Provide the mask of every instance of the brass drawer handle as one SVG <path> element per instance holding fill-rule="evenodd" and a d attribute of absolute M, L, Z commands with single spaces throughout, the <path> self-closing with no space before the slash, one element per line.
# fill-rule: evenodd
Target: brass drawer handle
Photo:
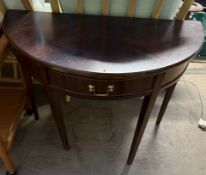
<path fill-rule="evenodd" d="M 111 94 L 114 90 L 114 85 L 109 85 L 108 84 L 107 89 L 105 94 L 102 94 L 96 93 L 96 89 L 95 85 L 90 84 L 89 86 L 88 84 L 88 89 L 91 94 L 95 96 L 107 96 L 111 95 Z"/>

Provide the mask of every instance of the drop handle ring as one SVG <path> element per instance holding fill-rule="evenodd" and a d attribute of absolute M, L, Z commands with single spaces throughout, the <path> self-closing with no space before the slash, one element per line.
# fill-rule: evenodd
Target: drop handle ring
<path fill-rule="evenodd" d="M 111 94 L 114 90 L 114 85 L 108 85 L 106 91 L 106 93 L 96 93 L 96 89 L 95 85 L 90 84 L 89 86 L 88 84 L 88 89 L 91 94 L 95 96 L 107 96 L 111 95 Z"/>

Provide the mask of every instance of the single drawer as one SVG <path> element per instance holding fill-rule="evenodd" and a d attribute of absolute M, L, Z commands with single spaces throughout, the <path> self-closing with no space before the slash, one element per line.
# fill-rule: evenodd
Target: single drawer
<path fill-rule="evenodd" d="M 120 80 L 101 80 L 85 78 L 84 77 L 72 76 L 68 74 L 59 72 L 55 70 L 49 70 L 49 81 L 50 85 L 56 88 L 62 89 L 72 94 L 73 95 L 78 95 L 100 97 L 107 97 L 122 96 L 141 95 L 150 91 L 151 91 L 154 79 L 152 78 L 154 77 L 149 77 L 142 79 Z"/>

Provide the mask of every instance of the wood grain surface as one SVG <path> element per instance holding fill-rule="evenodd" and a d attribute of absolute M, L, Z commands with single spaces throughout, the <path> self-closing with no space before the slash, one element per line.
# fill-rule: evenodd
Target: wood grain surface
<path fill-rule="evenodd" d="M 161 20 L 143 19 L 124 17 L 110 17 L 85 15 L 63 14 L 39 12 L 29 12 L 9 10 L 6 14 L 4 21 L 4 30 L 11 43 L 18 51 L 23 52 L 24 55 L 29 56 L 36 61 L 41 62 L 50 67 L 55 67 L 69 73 L 85 76 L 104 78 L 104 74 L 111 74 L 111 77 L 118 77 L 122 74 L 139 74 L 147 72 L 154 72 L 163 70 L 173 66 L 194 56 L 199 50 L 203 41 L 203 30 L 201 24 L 196 21 L 181 21 Z"/>

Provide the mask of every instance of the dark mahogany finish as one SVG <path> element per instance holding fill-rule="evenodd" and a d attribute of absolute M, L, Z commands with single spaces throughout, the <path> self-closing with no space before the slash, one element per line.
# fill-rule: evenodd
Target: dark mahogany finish
<path fill-rule="evenodd" d="M 130 152 L 128 160 L 128 164 L 132 163 L 139 145 L 147 123 L 159 91 L 166 88 L 166 94 L 157 123 L 159 123 L 164 113 L 173 91 L 176 83 L 184 72 L 188 65 L 190 60 L 197 54 L 202 44 L 204 36 L 202 27 L 200 23 L 196 21 L 175 21 L 165 20 L 143 19 L 124 17 L 114 17 L 83 15 L 69 14 L 62 14 L 39 12 L 28 12 L 11 10 L 6 13 L 3 28 L 15 52 L 22 67 L 33 76 L 42 82 L 48 97 L 60 135 L 66 150 L 69 147 L 61 110 L 57 107 L 58 102 L 52 92 L 55 89 L 59 89 L 72 96 L 104 100 L 133 97 L 136 96 L 145 96 Z"/>

